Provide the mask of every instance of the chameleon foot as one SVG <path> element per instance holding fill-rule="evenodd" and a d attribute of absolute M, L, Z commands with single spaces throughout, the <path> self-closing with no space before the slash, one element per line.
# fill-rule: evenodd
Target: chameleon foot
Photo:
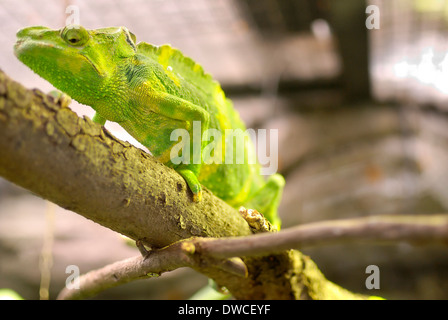
<path fill-rule="evenodd" d="M 66 94 L 60 91 L 56 90 L 51 90 L 53 91 L 48 92 L 48 95 L 52 97 L 55 103 L 56 103 L 62 106 L 61 107 L 65 108 L 67 107 L 68 108 L 71 102 L 71 97 Z"/>
<path fill-rule="evenodd" d="M 261 213 L 256 210 L 252 209 L 246 209 L 245 207 L 241 206 L 239 210 L 240 215 L 244 218 L 249 225 L 253 233 L 272 232 L 278 231 L 277 227 L 271 224 Z"/>
<path fill-rule="evenodd" d="M 200 183 L 198 180 L 196 175 L 190 169 L 186 168 L 181 168 L 183 169 L 176 169 L 177 172 L 184 178 L 193 194 L 193 201 L 196 202 L 200 202 L 202 199 L 202 188 Z"/>
<path fill-rule="evenodd" d="M 200 191 L 198 192 L 193 194 L 193 200 L 194 202 L 198 202 L 202 201 L 202 191 Z"/>

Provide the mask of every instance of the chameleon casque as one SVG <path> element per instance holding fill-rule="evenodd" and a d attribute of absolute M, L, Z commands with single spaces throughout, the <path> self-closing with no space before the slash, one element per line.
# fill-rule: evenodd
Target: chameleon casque
<path fill-rule="evenodd" d="M 113 27 L 90 30 L 78 25 L 69 25 L 58 31 L 39 26 L 25 28 L 18 31 L 14 50 L 18 59 L 57 88 L 82 104 L 89 105 L 96 111 L 93 121 L 104 125 L 106 120 L 116 122 L 151 152 L 153 156 L 182 175 L 192 192 L 194 201 L 201 201 L 201 184 L 235 208 L 242 206 L 258 210 L 272 223 L 279 227 L 280 223 L 277 212 L 285 180 L 280 174 L 273 174 L 266 180 L 260 173 L 260 165 L 256 163 L 207 163 L 203 161 L 175 164 L 171 161 L 170 152 L 178 142 L 169 139 L 174 129 L 186 129 L 193 136 L 193 121 L 199 121 L 202 133 L 209 129 L 215 129 L 222 133 L 227 129 L 247 130 L 230 100 L 226 98 L 220 85 L 196 63 L 169 45 L 155 46 L 144 42 L 136 43 L 136 37 L 124 27 Z M 245 144 L 245 160 L 255 152 L 251 141 Z M 222 135 L 220 146 L 224 152 L 234 140 L 226 138 Z M 204 146 L 203 141 L 198 149 L 202 153 Z M 190 155 L 191 161 L 194 155 L 194 150 Z"/>

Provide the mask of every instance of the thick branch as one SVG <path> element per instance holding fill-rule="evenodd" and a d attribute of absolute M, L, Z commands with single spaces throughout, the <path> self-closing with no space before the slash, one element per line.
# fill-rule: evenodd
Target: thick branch
<path fill-rule="evenodd" d="M 62 107 L 40 92 L 27 90 L 0 71 L 0 175 L 42 197 L 122 234 L 156 248 L 164 247 L 180 240 L 192 237 L 230 237 L 250 235 L 250 228 L 238 212 L 205 189 L 201 203 L 193 203 L 191 194 L 184 181 L 179 175 L 144 152 L 111 136 L 105 129 L 86 118 L 80 119 L 68 108 Z M 342 299 L 357 297 L 326 280 L 311 260 L 296 251 L 288 251 L 269 257 L 244 259 L 249 275 L 244 279 L 220 268 L 198 265 L 194 269 L 212 278 L 220 285 L 227 287 L 236 298 L 257 299 L 337 298 Z"/>
<path fill-rule="evenodd" d="M 157 247 L 163 247 L 179 240 L 194 236 L 216 237 L 249 235 L 250 231 L 246 223 L 235 210 L 205 189 L 202 203 L 193 203 L 192 195 L 182 177 L 173 170 L 165 166 L 143 151 L 113 137 L 106 129 L 86 118 L 82 119 L 69 109 L 53 103 L 49 97 L 36 90 L 32 92 L 1 76 L 0 83 L 0 175 L 11 181 L 64 208 L 69 209 L 133 239 L 142 239 L 146 244 Z"/>

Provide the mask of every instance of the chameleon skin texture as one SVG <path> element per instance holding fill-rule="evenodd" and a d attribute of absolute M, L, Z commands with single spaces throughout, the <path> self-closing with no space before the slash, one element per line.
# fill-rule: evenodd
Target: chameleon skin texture
<path fill-rule="evenodd" d="M 198 64 L 169 45 L 156 46 L 142 42 L 137 44 L 135 36 L 126 27 L 112 27 L 93 30 L 87 30 L 81 26 L 69 25 L 59 31 L 40 26 L 24 28 L 18 31 L 14 51 L 18 59 L 57 88 L 79 102 L 91 106 L 96 112 L 94 121 L 104 124 L 106 120 L 118 123 L 136 139 L 150 150 L 153 156 L 182 175 L 191 189 L 194 201 L 200 201 L 202 184 L 216 195 L 234 207 L 245 206 L 256 209 L 275 225 L 280 226 L 277 210 L 284 184 L 284 178 L 278 174 L 272 175 L 267 181 L 260 174 L 260 164 L 248 162 L 249 158 L 254 157 L 254 147 L 249 139 L 244 140 L 244 162 L 239 164 L 235 160 L 236 154 L 230 163 L 224 162 L 224 153 L 234 147 L 234 140 L 225 138 L 227 129 L 246 131 L 245 126 L 218 83 Z M 182 129 L 189 133 L 189 161 L 178 164 L 172 162 L 172 149 L 185 141 L 170 139 L 175 129 Z M 204 162 L 204 153 L 212 140 L 216 145 L 214 152 L 221 151 L 219 163 Z M 198 123 L 202 134 L 212 129 L 221 134 L 219 138 L 203 135 L 201 143 L 194 139 L 194 123 Z M 181 156 L 187 151 L 181 148 Z"/>

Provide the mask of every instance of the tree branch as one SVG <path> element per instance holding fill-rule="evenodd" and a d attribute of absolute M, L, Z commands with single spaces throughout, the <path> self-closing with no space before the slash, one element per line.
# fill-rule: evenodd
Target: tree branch
<path fill-rule="evenodd" d="M 236 210 L 205 189 L 201 203 L 194 203 L 190 192 L 181 176 L 141 150 L 115 138 L 105 129 L 86 118 L 81 119 L 68 108 L 61 107 L 48 96 L 37 90 L 28 90 L 10 79 L 0 70 L 0 175 L 40 196 L 113 230 L 155 248 L 161 248 L 190 237 L 234 237 L 250 235 L 252 230 Z M 296 251 L 285 251 L 268 257 L 244 258 L 249 276 L 243 278 L 223 269 L 221 265 L 213 266 L 196 263 L 193 268 L 216 281 L 218 285 L 225 286 L 238 299 L 322 299 L 326 298 L 341 299 L 361 298 L 328 281 L 309 258 Z"/>
<path fill-rule="evenodd" d="M 320 222 L 297 226 L 274 233 L 262 233 L 246 237 L 228 238 L 196 238 L 184 240 L 166 248 L 154 251 L 146 260 L 141 257 L 125 260 L 88 273 L 81 278 L 82 284 L 82 291 L 64 289 L 59 296 L 60 299 L 74 299 L 88 297 L 104 289 L 144 277 L 149 273 L 153 276 L 165 271 L 174 270 L 173 266 L 182 267 L 182 266 L 195 267 L 195 261 L 213 261 L 209 264 L 216 264 L 217 260 L 240 256 L 253 257 L 272 254 L 291 249 L 299 249 L 309 246 L 353 241 L 360 242 L 390 242 L 405 241 L 418 244 L 440 242 L 448 244 L 448 214 L 441 215 L 407 216 L 379 216 Z M 240 262 L 233 262 L 232 266 L 240 276 L 244 276 L 244 269 Z M 189 248 L 187 255 L 183 248 Z M 159 260 L 163 260 L 165 264 L 161 265 Z"/>
<path fill-rule="evenodd" d="M 79 289 L 64 288 L 58 296 L 58 299 L 81 299 L 93 296 L 106 289 L 120 285 L 131 281 L 153 277 L 157 277 L 165 272 L 174 270 L 181 267 L 188 267 L 197 269 L 207 267 L 218 267 L 239 277 L 243 278 L 247 276 L 247 268 L 240 258 L 236 258 L 224 260 L 195 254 L 195 246 L 191 241 L 183 240 L 162 249 L 155 249 L 149 252 L 146 257 L 138 256 L 113 263 L 100 269 L 89 272 L 79 278 Z"/>
<path fill-rule="evenodd" d="M 235 256 L 260 256 L 292 249 L 301 249 L 308 246 L 325 245 L 343 242 L 379 242 L 396 243 L 400 241 L 405 241 L 418 244 L 438 242 L 448 244 L 448 214 L 440 214 L 438 215 L 388 215 L 316 222 L 289 228 L 275 233 L 261 233 L 249 237 L 210 239 L 202 239 L 199 244 L 200 250 L 209 256 L 217 258 L 225 258 Z"/>

